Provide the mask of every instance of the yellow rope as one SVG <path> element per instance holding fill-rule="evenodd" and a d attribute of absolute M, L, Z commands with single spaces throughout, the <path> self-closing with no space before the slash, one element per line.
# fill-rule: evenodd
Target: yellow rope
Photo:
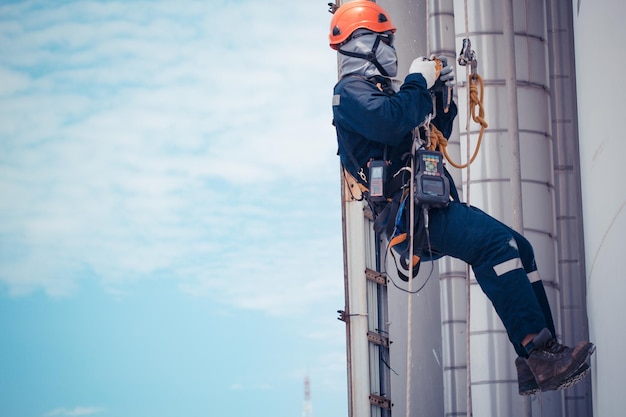
<path fill-rule="evenodd" d="M 468 163 L 464 164 L 455 163 L 450 157 L 447 151 L 447 140 L 439 130 L 431 123 L 431 143 L 428 149 L 434 150 L 438 147 L 450 164 L 456 168 L 461 169 L 465 168 L 475 160 L 478 154 L 482 140 L 484 132 L 488 125 L 484 117 L 483 96 L 484 98 L 484 83 L 482 78 L 478 73 L 468 75 L 468 79 L 470 102 L 470 113 L 473 120 L 481 126 L 477 144 L 473 154 Z M 475 113 L 478 109 L 478 114 Z"/>

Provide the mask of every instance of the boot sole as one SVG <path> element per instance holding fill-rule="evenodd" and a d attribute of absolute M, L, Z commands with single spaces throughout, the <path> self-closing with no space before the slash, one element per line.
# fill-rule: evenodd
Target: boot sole
<path fill-rule="evenodd" d="M 562 390 L 568 388 L 573 385 L 579 382 L 583 379 L 589 374 L 590 370 L 590 366 L 585 362 L 570 378 L 565 380 L 553 390 Z M 522 396 L 526 396 L 538 394 L 537 393 L 551 391 L 549 390 L 544 390 L 542 391 L 535 382 L 532 386 L 528 386 L 524 389 L 520 388 L 519 393 Z"/>
<path fill-rule="evenodd" d="M 541 389 L 534 380 L 532 384 L 529 383 L 525 388 L 519 387 L 519 394 L 522 396 L 534 395 L 543 392 L 554 390 L 563 390 L 581 381 L 590 371 L 590 367 L 587 361 L 595 351 L 596 348 L 594 344 L 589 350 L 587 355 L 581 366 L 574 371 L 558 385 L 554 388 L 546 389 Z"/>
<path fill-rule="evenodd" d="M 567 380 L 561 383 L 555 390 L 562 390 L 574 385 L 579 382 L 586 377 L 586 376 L 590 371 L 590 367 L 586 362 L 578 369 L 580 370 Z"/>
<path fill-rule="evenodd" d="M 589 360 L 590 356 L 594 353 L 596 348 L 592 343 L 591 346 L 587 352 L 585 358 L 581 361 L 579 366 L 568 373 L 564 375 L 560 378 L 560 382 L 556 385 L 548 384 L 544 383 L 543 386 L 538 386 L 542 392 L 556 390 L 560 390 L 568 387 L 579 381 L 582 377 L 574 382 L 569 384 L 570 379 L 578 376 L 578 371 L 585 366 L 589 367 L 586 362 Z"/>

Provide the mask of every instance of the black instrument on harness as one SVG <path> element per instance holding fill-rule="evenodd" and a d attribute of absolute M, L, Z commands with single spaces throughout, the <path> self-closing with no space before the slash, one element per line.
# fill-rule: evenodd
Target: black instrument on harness
<path fill-rule="evenodd" d="M 422 149 L 417 151 L 418 171 L 415 176 L 416 188 L 415 197 L 416 203 L 432 208 L 446 207 L 449 203 L 450 197 L 450 182 L 445 174 L 443 165 L 444 157 L 441 152 Z"/>

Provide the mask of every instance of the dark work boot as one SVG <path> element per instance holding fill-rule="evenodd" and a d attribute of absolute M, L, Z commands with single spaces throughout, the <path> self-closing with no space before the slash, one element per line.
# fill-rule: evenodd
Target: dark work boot
<path fill-rule="evenodd" d="M 536 394 L 542 391 L 541 390 L 538 385 L 532 372 L 526 362 L 525 358 L 521 357 L 517 357 L 515 361 L 516 369 L 517 369 L 518 383 L 519 394 L 523 396 Z"/>
<path fill-rule="evenodd" d="M 520 395 L 524 396 L 537 394 L 542 391 L 539 387 L 524 357 L 517 357 L 515 362 L 518 378 L 518 390 Z M 564 380 L 555 390 L 559 390 L 567 388 L 582 380 L 590 371 L 590 367 L 587 363 L 583 363 L 581 367 L 568 379 Z"/>
<path fill-rule="evenodd" d="M 529 354 L 526 362 L 532 373 L 538 386 L 542 391 L 557 390 L 572 379 L 594 351 L 595 347 L 592 343 L 586 342 L 581 342 L 572 348 L 558 343 L 552 336 L 548 329 L 543 329 L 540 333 L 536 335 L 526 348 Z"/>

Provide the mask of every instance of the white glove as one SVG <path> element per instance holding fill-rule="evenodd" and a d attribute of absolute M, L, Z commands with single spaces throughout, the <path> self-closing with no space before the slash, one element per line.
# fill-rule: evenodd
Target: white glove
<path fill-rule="evenodd" d="M 425 79 L 427 84 L 427 88 L 430 89 L 434 84 L 438 76 L 435 62 L 424 57 L 417 57 L 412 63 L 409 69 L 409 73 L 418 73 L 422 74 Z"/>

